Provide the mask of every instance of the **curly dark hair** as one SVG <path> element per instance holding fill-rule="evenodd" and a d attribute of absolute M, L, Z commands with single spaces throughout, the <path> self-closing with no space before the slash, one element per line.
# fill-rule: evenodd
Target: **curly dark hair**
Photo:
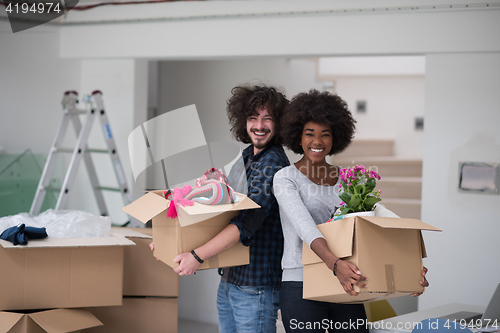
<path fill-rule="evenodd" d="M 293 97 L 286 109 L 282 118 L 281 124 L 283 144 L 297 154 L 305 154 L 301 145 L 301 140 L 303 129 L 306 123 L 310 121 L 319 124 L 328 125 L 332 131 L 332 148 L 328 155 L 337 154 L 344 150 L 351 142 L 354 135 L 356 122 L 353 118 L 345 101 L 337 95 L 334 95 L 328 92 L 320 92 L 314 89 L 306 93 L 301 93 Z"/>
<path fill-rule="evenodd" d="M 282 114 L 289 102 L 283 93 L 274 87 L 262 85 L 241 85 L 235 87 L 231 90 L 232 96 L 227 102 L 227 113 L 231 127 L 231 131 L 236 139 L 244 143 L 252 143 L 247 131 L 246 126 L 248 117 L 255 113 L 257 108 L 266 107 L 269 113 L 273 118 L 275 127 L 274 132 L 276 133 L 273 139 L 274 143 L 281 144 L 280 127 Z"/>

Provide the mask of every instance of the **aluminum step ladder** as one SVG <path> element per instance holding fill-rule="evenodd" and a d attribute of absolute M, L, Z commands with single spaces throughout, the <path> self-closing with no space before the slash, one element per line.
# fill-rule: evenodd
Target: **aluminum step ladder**
<path fill-rule="evenodd" d="M 108 215 L 102 191 L 116 191 L 121 193 L 125 205 L 131 203 L 129 190 L 107 117 L 102 99 L 102 92 L 94 91 L 91 96 L 85 96 L 84 101 L 86 105 L 86 110 L 77 109 L 78 95 L 76 91 L 66 91 L 62 102 L 64 115 L 52 145 L 29 213 L 35 216 L 39 214 L 47 191 L 59 192 L 59 196 L 54 210 L 64 210 L 81 161 L 83 158 L 97 202 L 100 213 L 103 217 Z M 114 188 L 100 186 L 98 180 L 96 172 L 90 153 L 100 153 L 109 154 L 119 186 Z M 73 153 L 61 188 L 50 187 L 49 185 L 58 157 L 60 153 Z M 95 117 L 99 118 L 107 149 L 90 149 L 86 146 L 90 134 Z M 75 148 L 62 148 L 66 131 L 71 121 L 78 139 Z M 85 114 L 83 127 L 80 121 L 80 115 Z"/>

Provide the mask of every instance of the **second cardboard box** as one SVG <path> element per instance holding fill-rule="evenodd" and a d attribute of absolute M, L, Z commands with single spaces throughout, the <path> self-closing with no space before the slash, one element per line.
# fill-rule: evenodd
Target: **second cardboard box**
<path fill-rule="evenodd" d="M 402 296 L 410 294 L 423 292 L 424 288 L 420 285 L 422 265 L 422 258 L 426 257 L 426 253 L 421 230 L 441 231 L 439 229 L 415 219 L 356 216 L 318 225 L 319 229 L 333 254 L 341 259 L 354 263 L 368 280 L 365 288 L 359 288 L 355 286 L 355 291 L 360 292 L 359 296 L 351 296 L 346 293 L 337 278 L 321 259 L 304 243 L 303 248 L 304 282 L 303 295 L 304 299 L 340 303 L 359 303 Z"/>
<path fill-rule="evenodd" d="M 173 268 L 178 266 L 173 260 L 179 254 L 193 250 L 209 241 L 227 226 L 230 220 L 242 210 L 259 208 L 260 206 L 254 202 L 244 194 L 236 193 L 237 200 L 234 204 L 212 205 L 205 205 L 194 202 L 193 206 L 177 207 L 177 218 L 170 218 L 166 216 L 170 201 L 162 197 L 163 191 L 154 191 L 148 193 L 122 209 L 123 211 L 144 223 L 152 219 L 153 229 L 154 256 Z M 249 264 L 249 248 L 239 243 L 229 249 L 207 260 L 199 266 L 199 270 L 212 268 L 236 266 Z"/>

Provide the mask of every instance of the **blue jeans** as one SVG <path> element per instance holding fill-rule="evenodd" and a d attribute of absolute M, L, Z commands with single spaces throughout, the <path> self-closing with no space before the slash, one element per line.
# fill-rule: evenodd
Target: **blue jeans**
<path fill-rule="evenodd" d="M 277 314 L 279 307 L 279 289 L 268 286 L 238 286 L 221 280 L 218 290 L 217 297 L 217 305 L 219 321 L 219 333 L 276 333 Z"/>

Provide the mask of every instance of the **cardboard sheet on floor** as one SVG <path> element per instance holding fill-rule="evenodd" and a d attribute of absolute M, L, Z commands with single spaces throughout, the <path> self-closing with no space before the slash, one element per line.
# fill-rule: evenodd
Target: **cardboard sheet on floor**
<path fill-rule="evenodd" d="M 7 333 L 56 332 L 62 333 L 71 332 L 93 327 L 101 326 L 103 323 L 88 311 L 84 309 L 57 309 L 30 313 L 0 312 L 0 332 Z"/>

